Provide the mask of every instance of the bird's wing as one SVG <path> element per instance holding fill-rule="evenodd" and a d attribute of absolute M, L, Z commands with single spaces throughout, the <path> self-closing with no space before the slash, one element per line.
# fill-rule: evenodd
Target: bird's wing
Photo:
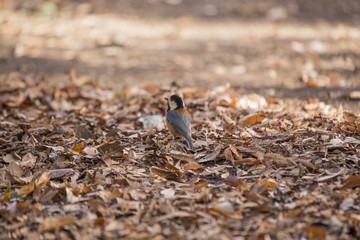
<path fill-rule="evenodd" d="M 169 122 L 174 128 L 174 129 L 180 133 L 183 137 L 191 139 L 191 135 L 190 118 L 189 114 L 182 114 L 178 112 L 175 110 L 171 110 L 169 111 L 168 112 L 166 118 Z"/>

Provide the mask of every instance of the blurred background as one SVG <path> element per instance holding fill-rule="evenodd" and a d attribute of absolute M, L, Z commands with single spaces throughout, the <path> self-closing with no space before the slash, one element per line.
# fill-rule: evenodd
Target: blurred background
<path fill-rule="evenodd" d="M 344 108 L 359 112 L 360 104 L 360 0 L 196 0 L 94 0 L 88 1 L 52 0 L 0 0 L 0 81 L 15 73 L 25 74 L 35 78 L 41 77 L 49 81 L 68 79 L 70 70 L 75 69 L 79 75 L 86 75 L 109 87 L 117 89 L 136 84 L 168 84 L 175 82 L 182 86 L 216 86 L 228 83 L 244 92 L 255 92 L 263 95 L 284 98 L 317 98 L 332 104 L 343 104 Z"/>

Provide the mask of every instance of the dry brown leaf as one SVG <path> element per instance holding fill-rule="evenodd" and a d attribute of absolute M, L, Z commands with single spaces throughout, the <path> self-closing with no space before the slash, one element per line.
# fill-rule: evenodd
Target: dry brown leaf
<path fill-rule="evenodd" d="M 188 162 L 194 162 L 195 160 L 194 154 L 188 154 L 178 151 L 173 150 L 171 151 L 170 152 L 170 156 L 175 159 L 182 160 Z"/>
<path fill-rule="evenodd" d="M 184 165 L 184 170 L 189 171 L 189 170 L 196 171 L 205 167 L 195 162 L 190 162 Z"/>
<path fill-rule="evenodd" d="M 75 194 L 74 193 L 70 188 L 67 187 L 65 188 L 66 192 L 66 201 L 69 203 L 74 203 L 79 202 L 81 198 Z"/>
<path fill-rule="evenodd" d="M 225 159 L 229 161 L 233 164 L 235 164 L 235 160 L 232 154 L 232 152 L 230 148 L 229 147 L 224 150 L 224 155 Z"/>
<path fill-rule="evenodd" d="M 98 197 L 99 196 L 104 202 L 110 202 L 116 198 L 117 197 L 121 195 L 121 194 L 118 190 L 114 189 L 113 191 L 105 190 L 99 191 L 96 193 Z"/>
<path fill-rule="evenodd" d="M 235 146 L 231 145 L 230 144 L 229 148 L 235 156 L 236 159 L 242 159 L 242 155 L 238 152 L 238 150 Z"/>
<path fill-rule="evenodd" d="M 49 231 L 49 230 L 58 229 L 66 225 L 69 225 L 74 224 L 78 221 L 76 217 L 72 216 L 62 216 L 58 217 L 52 217 L 46 218 L 40 223 L 40 227 L 39 228 L 40 232 Z"/>
<path fill-rule="evenodd" d="M 263 112 L 257 112 L 259 113 L 252 114 L 247 116 L 242 119 L 239 123 L 241 126 L 251 126 L 259 123 L 264 119 L 265 115 L 265 113 Z"/>
<path fill-rule="evenodd" d="M 229 215 L 233 213 L 234 213 L 235 209 L 233 203 L 227 200 L 220 202 L 213 205 L 210 209 L 211 210 L 220 213 L 224 215 Z"/>
<path fill-rule="evenodd" d="M 34 167 L 34 166 L 36 163 L 37 158 L 32 154 L 30 152 L 28 153 L 27 154 L 23 156 L 22 161 L 20 164 L 22 167 L 26 167 L 30 168 Z"/>
<path fill-rule="evenodd" d="M 315 171 L 316 170 L 318 170 L 318 167 L 309 161 L 300 159 L 301 160 L 298 160 L 296 161 L 311 169 Z"/>
<path fill-rule="evenodd" d="M 195 184 L 195 188 L 198 190 L 200 190 L 208 186 L 208 182 L 206 180 L 203 180 L 199 181 L 199 182 Z"/>
<path fill-rule="evenodd" d="M 296 218 L 300 216 L 303 212 L 301 209 L 297 208 L 296 209 L 292 209 L 285 212 L 284 215 L 285 218 Z"/>
<path fill-rule="evenodd" d="M 71 173 L 74 173 L 74 170 L 71 168 L 65 168 L 63 169 L 54 169 L 49 171 L 49 178 L 51 179 L 55 179 L 60 178 Z"/>
<path fill-rule="evenodd" d="M 262 179 L 258 181 L 258 184 L 261 184 L 265 186 L 267 190 L 272 190 L 272 191 L 276 190 L 278 185 L 277 184 L 275 180 L 271 179 Z"/>
<path fill-rule="evenodd" d="M 14 177 L 20 177 L 23 175 L 23 171 L 22 168 L 18 162 L 10 162 L 7 168 L 8 172 Z"/>
<path fill-rule="evenodd" d="M 95 137 L 92 132 L 91 132 L 84 126 L 77 126 L 75 129 L 76 134 L 78 138 L 83 139 L 95 139 Z"/>
<path fill-rule="evenodd" d="M 35 186 L 34 182 L 32 182 L 30 183 L 25 185 L 20 188 L 18 192 L 20 195 L 24 195 L 25 196 L 33 192 L 35 188 Z"/>
<path fill-rule="evenodd" d="M 181 177 L 181 179 L 186 177 L 186 176 L 185 172 L 181 171 L 180 169 L 168 162 L 167 162 L 165 166 L 168 169 L 173 171 L 177 174 L 180 179 Z"/>
<path fill-rule="evenodd" d="M 112 165 L 117 165 L 120 163 L 118 162 L 117 162 L 110 158 L 109 156 L 105 155 L 101 157 L 101 158 L 105 164 L 109 167 L 114 166 Z"/>
<path fill-rule="evenodd" d="M 36 188 L 43 188 L 45 186 L 49 185 L 50 181 L 50 173 L 48 172 L 44 172 L 44 174 L 43 172 L 39 178 L 35 180 L 35 184 Z"/>
<path fill-rule="evenodd" d="M 89 147 L 85 147 L 83 150 L 83 153 L 87 154 L 89 156 L 95 156 L 99 154 L 99 153 L 96 147 L 87 146 Z"/>
<path fill-rule="evenodd" d="M 240 179 L 234 176 L 231 175 L 227 177 L 224 181 L 224 183 L 230 186 L 234 187 L 243 186 L 247 184 L 245 183 Z"/>
<path fill-rule="evenodd" d="M 209 154 L 208 155 L 204 157 L 199 160 L 198 159 L 198 163 L 202 163 L 211 161 L 215 160 L 218 155 L 220 154 L 222 147 L 221 145 L 216 145 L 215 149 Z"/>
<path fill-rule="evenodd" d="M 351 176 L 346 180 L 345 184 L 341 187 L 339 188 L 342 190 L 351 189 L 349 188 L 359 187 L 360 185 L 360 175 L 354 175 L 352 176 Z"/>
<path fill-rule="evenodd" d="M 271 152 L 265 154 L 264 159 L 265 162 L 269 162 L 273 164 L 278 168 L 284 167 L 288 167 L 296 165 L 296 163 L 288 157 L 284 157 L 283 155 L 276 153 L 271 153 Z"/>
<path fill-rule="evenodd" d="M 16 162 L 18 159 L 15 158 L 13 154 L 6 154 L 2 159 L 7 163 Z"/>
<path fill-rule="evenodd" d="M 243 159 L 239 159 L 235 161 L 236 166 L 238 164 L 245 164 L 251 166 L 262 164 L 263 163 L 259 160 L 254 158 L 241 158 Z"/>
<path fill-rule="evenodd" d="M 313 226 L 309 226 L 305 227 L 306 234 L 308 239 L 318 239 L 316 240 L 326 239 L 326 231 L 324 227 L 320 226 L 319 226 L 311 225 Z"/>
<path fill-rule="evenodd" d="M 152 173 L 163 178 L 167 180 L 172 180 L 174 181 L 179 180 L 179 176 L 173 171 L 171 171 L 163 169 L 156 167 L 151 167 L 151 169 L 150 169 Z"/>
<path fill-rule="evenodd" d="M 132 161 L 136 161 L 138 157 L 137 156 L 136 152 L 134 150 L 130 149 L 128 152 L 127 156 L 127 160 Z"/>
<path fill-rule="evenodd" d="M 348 123 L 352 123 L 351 124 L 356 122 L 356 121 L 359 117 L 355 114 L 351 112 L 345 111 L 343 113 L 344 121 Z"/>

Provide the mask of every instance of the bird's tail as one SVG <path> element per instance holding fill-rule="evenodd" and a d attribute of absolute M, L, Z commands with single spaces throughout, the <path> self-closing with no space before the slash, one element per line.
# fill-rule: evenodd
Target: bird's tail
<path fill-rule="evenodd" d="M 188 146 L 192 152 L 196 152 L 196 150 L 192 142 L 192 140 L 190 136 L 189 136 L 185 138 L 187 139 L 186 140 L 188 144 Z"/>

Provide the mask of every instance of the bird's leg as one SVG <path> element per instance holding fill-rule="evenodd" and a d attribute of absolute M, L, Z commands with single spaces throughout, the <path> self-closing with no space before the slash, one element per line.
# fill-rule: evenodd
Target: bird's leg
<path fill-rule="evenodd" d="M 176 139 L 176 137 L 172 135 L 170 136 L 172 136 L 172 139 L 169 144 L 171 147 Z"/>

